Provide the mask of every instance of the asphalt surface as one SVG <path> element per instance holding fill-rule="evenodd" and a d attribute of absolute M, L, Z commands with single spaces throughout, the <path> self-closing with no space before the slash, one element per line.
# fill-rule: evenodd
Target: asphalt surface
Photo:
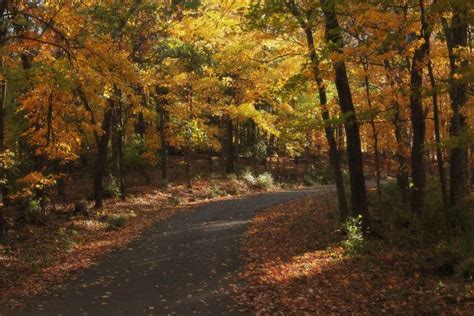
<path fill-rule="evenodd" d="M 102 262 L 84 272 L 75 279 L 54 289 L 47 294 L 26 299 L 24 308 L 15 310 L 4 310 L 0 306 L 0 315 L 170 315 L 240 315 L 249 313 L 243 309 L 234 305 L 229 290 L 230 276 L 236 273 L 242 265 L 240 250 L 242 239 L 250 221 L 258 211 L 269 206 L 305 196 L 325 189 L 316 189 L 262 194 L 253 196 L 213 202 L 202 205 L 189 212 L 184 212 L 158 224 L 145 232 L 143 236 L 129 244 L 127 248 L 114 252 Z"/>

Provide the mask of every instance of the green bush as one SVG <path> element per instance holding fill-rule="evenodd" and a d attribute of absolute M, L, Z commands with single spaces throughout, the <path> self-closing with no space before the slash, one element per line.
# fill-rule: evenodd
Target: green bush
<path fill-rule="evenodd" d="M 34 224 L 41 223 L 43 220 L 43 212 L 41 204 L 41 201 L 38 199 L 31 199 L 27 201 L 25 213 L 25 218 L 26 222 L 30 224 Z"/>
<path fill-rule="evenodd" d="M 226 195 L 226 192 L 219 187 L 218 185 L 214 184 L 210 187 L 210 188 L 206 195 L 206 196 L 208 199 L 212 199 Z"/>
<path fill-rule="evenodd" d="M 128 141 L 124 146 L 123 161 L 125 169 L 131 171 L 135 171 L 141 173 L 145 172 L 149 168 L 153 167 L 153 161 L 157 159 L 154 155 L 150 155 L 149 150 L 146 145 L 144 139 L 137 135 L 136 135 Z"/>
<path fill-rule="evenodd" d="M 105 196 L 119 198 L 121 194 L 119 185 L 117 179 L 111 175 L 109 176 L 109 180 L 107 183 L 104 188 L 104 192 Z"/>
<path fill-rule="evenodd" d="M 170 204 L 171 204 L 176 206 L 182 204 L 186 202 L 186 200 L 180 196 L 176 194 L 173 194 L 168 200 Z"/>
<path fill-rule="evenodd" d="M 254 186 L 258 189 L 268 190 L 269 189 L 273 187 L 274 183 L 274 181 L 272 175 L 269 173 L 267 172 L 260 175 L 256 178 L 256 182 Z"/>
<path fill-rule="evenodd" d="M 227 194 L 234 195 L 240 194 L 246 191 L 247 186 L 245 182 L 243 181 L 238 179 L 238 177 L 234 174 L 230 174 L 227 178 L 222 187 L 222 191 L 223 189 Z"/>
<path fill-rule="evenodd" d="M 433 177 L 426 188 L 425 207 L 421 216 L 414 216 L 410 210 L 409 201 L 402 201 L 400 191 L 394 182 L 383 186 L 382 197 L 379 202 L 374 192 L 369 200 L 372 201 L 371 228 L 374 233 L 390 243 L 404 249 L 415 251 L 421 250 L 425 257 L 425 264 L 428 269 L 443 275 L 456 275 L 460 277 L 472 279 L 474 271 L 474 196 L 469 196 L 455 206 L 449 209 L 447 214 L 444 210 L 438 181 Z M 448 224 L 446 214 L 450 220 Z"/>
<path fill-rule="evenodd" d="M 470 257 L 463 259 L 460 263 L 455 266 L 455 270 L 454 270 L 456 275 L 465 279 L 472 280 L 473 280 L 474 276 L 474 257 Z"/>
<path fill-rule="evenodd" d="M 357 217 L 350 217 L 344 222 L 343 226 L 346 233 L 347 237 L 342 243 L 343 248 L 345 249 L 347 253 L 351 255 L 355 255 L 359 254 L 363 252 L 367 249 L 367 243 L 364 237 L 362 222 L 362 216 L 360 215 Z"/>
<path fill-rule="evenodd" d="M 250 169 L 246 169 L 241 176 L 244 181 L 250 186 L 255 186 L 257 182 L 257 180 L 254 176 Z"/>
<path fill-rule="evenodd" d="M 107 222 L 107 230 L 112 230 L 120 228 L 124 226 L 126 222 L 126 218 L 123 216 L 119 215 L 117 216 L 112 216 L 108 217 Z"/>

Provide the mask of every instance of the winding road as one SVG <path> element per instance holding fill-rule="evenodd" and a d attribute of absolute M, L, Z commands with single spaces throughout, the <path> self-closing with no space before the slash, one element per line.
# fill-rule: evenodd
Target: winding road
<path fill-rule="evenodd" d="M 199 206 L 189 212 L 184 212 L 158 224 L 145 232 L 143 236 L 129 244 L 127 248 L 114 252 L 98 265 L 86 271 L 75 279 L 53 290 L 48 294 L 27 299 L 22 309 L 5 311 L 0 306 L 0 315 L 179 315 L 191 315 L 196 314 L 219 315 L 248 314 L 243 308 L 234 305 L 229 290 L 230 276 L 235 274 L 241 266 L 240 250 L 242 239 L 250 221 L 257 211 L 269 206 L 329 189 L 329 186 L 317 189 L 267 193 L 246 197 L 212 202 Z"/>

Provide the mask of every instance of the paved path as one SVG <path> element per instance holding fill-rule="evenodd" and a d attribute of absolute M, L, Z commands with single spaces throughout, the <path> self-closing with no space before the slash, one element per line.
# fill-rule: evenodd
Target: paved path
<path fill-rule="evenodd" d="M 304 190 L 262 194 L 255 196 L 213 202 L 197 207 L 193 211 L 181 213 L 157 225 L 145 232 L 143 236 L 130 244 L 128 248 L 115 252 L 100 264 L 86 271 L 75 280 L 63 285 L 49 294 L 28 299 L 23 310 L 3 311 L 0 306 L 0 315 L 176 315 L 190 315 L 197 314 L 220 315 L 246 314 L 234 306 L 228 289 L 229 277 L 241 267 L 240 250 L 242 238 L 250 221 L 257 211 L 269 206 L 313 193 L 318 190 Z"/>

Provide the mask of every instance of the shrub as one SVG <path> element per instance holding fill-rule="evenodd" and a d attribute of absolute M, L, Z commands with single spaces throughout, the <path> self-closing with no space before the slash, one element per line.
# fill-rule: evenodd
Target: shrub
<path fill-rule="evenodd" d="M 37 223 L 41 223 L 43 219 L 43 212 L 41 204 L 41 201 L 38 199 L 29 199 L 27 202 L 26 206 L 25 219 L 27 223 L 32 224 Z"/>
<path fill-rule="evenodd" d="M 117 179 L 111 175 L 110 174 L 110 178 L 108 182 L 104 188 L 104 194 L 107 196 L 118 198 L 119 198 L 121 194 L 119 185 Z"/>
<path fill-rule="evenodd" d="M 318 178 L 313 175 L 309 174 L 306 174 L 303 179 L 303 184 L 307 186 L 316 186 L 320 184 L 320 182 Z"/>
<path fill-rule="evenodd" d="M 157 164 L 157 158 L 155 154 L 150 150 L 142 137 L 136 135 L 129 140 L 124 146 L 123 161 L 124 166 L 125 170 L 139 173 L 149 184 L 150 180 L 147 170 L 153 167 Z"/>
<path fill-rule="evenodd" d="M 220 188 L 220 187 L 215 184 L 213 184 L 210 188 L 206 195 L 206 197 L 209 199 L 213 199 L 222 196 L 226 194 L 227 193 Z"/>
<path fill-rule="evenodd" d="M 362 223 L 362 216 L 360 215 L 357 217 L 349 217 L 343 225 L 345 231 L 347 235 L 347 239 L 342 242 L 342 245 L 348 254 L 352 255 L 356 255 L 361 253 L 366 250 L 366 241 L 364 238 Z"/>
<path fill-rule="evenodd" d="M 247 187 L 246 183 L 243 181 L 239 180 L 235 174 L 232 174 L 227 177 L 227 181 L 224 183 L 222 188 L 225 192 L 226 193 L 232 195 L 236 195 L 246 191 Z"/>
<path fill-rule="evenodd" d="M 474 257 L 468 257 L 460 262 L 455 268 L 455 272 L 457 276 L 467 279 L 472 280 L 474 277 Z"/>
<path fill-rule="evenodd" d="M 126 222 L 126 218 L 123 216 L 119 215 L 117 216 L 112 216 L 108 217 L 107 222 L 108 222 L 107 229 L 108 230 L 112 230 L 120 228 L 124 226 Z"/>
<path fill-rule="evenodd" d="M 170 204 L 175 205 L 179 205 L 184 203 L 185 201 L 185 199 L 180 196 L 176 194 L 173 194 L 168 200 Z"/>
<path fill-rule="evenodd" d="M 266 172 L 258 176 L 256 179 L 255 187 L 258 189 L 262 189 L 267 190 L 273 187 L 274 183 L 274 181 L 272 176 L 270 173 Z"/>
<path fill-rule="evenodd" d="M 254 176 L 250 169 L 246 169 L 243 173 L 242 175 L 242 179 L 249 185 L 251 186 L 255 186 L 257 182 L 257 180 Z"/>

